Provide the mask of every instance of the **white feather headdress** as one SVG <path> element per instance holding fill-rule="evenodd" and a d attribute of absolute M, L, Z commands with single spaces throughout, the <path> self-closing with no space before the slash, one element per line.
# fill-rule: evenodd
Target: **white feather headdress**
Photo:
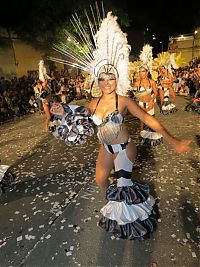
<path fill-rule="evenodd" d="M 141 62 L 141 66 L 145 67 L 150 73 L 152 72 L 153 56 L 152 49 L 154 48 L 148 44 L 147 44 L 145 45 L 144 45 L 140 53 L 140 56 L 139 57 Z"/>
<path fill-rule="evenodd" d="M 79 38 L 76 37 L 69 32 L 65 32 L 67 35 L 67 39 L 75 44 L 76 49 L 74 49 L 68 45 L 64 44 L 54 46 L 55 49 L 70 58 L 65 60 L 64 59 L 50 58 L 52 60 L 65 64 L 76 67 L 89 73 L 94 77 L 98 77 L 101 72 L 109 73 L 110 72 L 115 74 L 117 79 L 117 93 L 125 96 L 130 88 L 129 69 L 129 59 L 130 47 L 127 41 L 127 35 L 123 33 L 117 21 L 117 17 L 112 15 L 112 12 L 108 12 L 106 17 L 99 21 L 99 26 L 97 27 L 92 24 L 88 16 L 87 17 L 90 30 L 90 34 L 85 30 L 79 19 L 77 15 L 73 17 L 73 26 L 79 29 Z M 92 39 L 89 37 L 92 36 Z"/>

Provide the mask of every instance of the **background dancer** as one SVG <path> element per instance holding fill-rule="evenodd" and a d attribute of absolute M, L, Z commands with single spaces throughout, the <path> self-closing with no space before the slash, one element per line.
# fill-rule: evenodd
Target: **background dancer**
<path fill-rule="evenodd" d="M 157 85 L 155 81 L 151 78 L 149 77 L 152 77 L 151 73 L 153 73 L 152 64 L 153 60 L 152 53 L 152 47 L 149 45 L 145 45 L 142 50 L 140 56 L 140 66 L 138 71 L 139 73 L 139 80 L 137 80 L 134 84 L 135 97 L 141 107 L 148 113 L 153 116 L 155 116 L 155 112 L 154 107 L 158 93 Z M 140 133 L 142 139 L 142 143 L 147 144 L 153 146 L 159 145 L 162 141 L 163 139 L 161 134 L 157 133 L 152 129 L 148 126 L 142 123 L 141 124 L 142 129 Z"/>
<path fill-rule="evenodd" d="M 169 73 L 168 69 L 163 66 L 161 69 L 160 74 L 159 80 L 160 86 L 160 93 L 161 109 L 161 113 L 165 115 L 176 112 L 177 110 L 175 103 L 176 97 L 175 92 L 173 88 L 173 84 L 174 80 L 173 75 L 170 73 Z M 172 98 L 172 103 L 169 99 L 170 95 Z"/>
<path fill-rule="evenodd" d="M 44 65 L 44 61 L 42 60 L 40 60 L 39 65 L 39 79 L 42 83 L 42 89 L 40 94 L 40 98 L 42 102 L 43 109 L 46 117 L 45 121 L 45 125 L 44 127 L 46 131 L 48 131 L 50 130 L 51 112 L 50 114 L 51 102 L 51 89 L 50 84 L 49 84 L 51 79 L 47 74 L 46 69 Z"/>

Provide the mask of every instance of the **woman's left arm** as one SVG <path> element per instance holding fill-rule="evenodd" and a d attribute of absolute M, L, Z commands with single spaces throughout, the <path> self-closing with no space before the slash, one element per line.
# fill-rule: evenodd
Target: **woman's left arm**
<path fill-rule="evenodd" d="M 154 104 L 154 100 L 156 99 L 158 95 L 158 91 L 157 86 L 154 80 L 151 80 L 151 86 L 153 91 L 153 95 L 152 93 L 151 98 L 149 102 L 148 101 L 148 106 L 147 111 L 151 110 L 152 109 Z"/>
<path fill-rule="evenodd" d="M 124 99 L 124 104 L 128 111 L 134 116 L 138 118 L 144 123 L 150 127 L 157 132 L 160 133 L 167 142 L 170 145 L 179 153 L 189 152 L 191 149 L 188 145 L 192 142 L 189 140 L 180 140 L 176 138 L 170 133 L 167 130 L 156 118 L 150 115 L 145 111 L 136 103 L 133 100 L 125 98 L 127 99 L 125 101 Z"/>
<path fill-rule="evenodd" d="M 155 100 L 157 98 L 158 94 L 158 89 L 155 81 L 153 79 L 152 81 L 152 87 L 153 91 L 152 100 Z"/>

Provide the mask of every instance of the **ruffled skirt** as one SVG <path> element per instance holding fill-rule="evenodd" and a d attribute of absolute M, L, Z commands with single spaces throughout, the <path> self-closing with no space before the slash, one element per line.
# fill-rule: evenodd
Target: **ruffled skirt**
<path fill-rule="evenodd" d="M 169 101 L 164 101 L 161 107 L 161 111 L 160 112 L 164 115 L 168 115 L 172 113 L 174 113 L 178 111 L 177 107 L 172 102 L 168 100 Z"/>
<path fill-rule="evenodd" d="M 154 231 L 156 227 L 156 223 L 158 216 L 155 207 L 155 200 L 149 193 L 149 186 L 145 185 L 135 182 L 130 182 L 133 184 L 129 186 L 123 186 L 119 187 L 115 184 L 110 185 L 107 190 L 106 198 L 108 202 L 100 211 L 103 216 L 99 222 L 99 226 L 100 226 L 107 231 L 114 234 L 117 237 L 125 239 L 138 239 L 143 240 L 148 237 Z"/>
<path fill-rule="evenodd" d="M 156 132 L 148 126 L 146 125 L 144 125 L 143 129 L 140 133 L 142 143 L 145 144 L 152 146 L 156 146 L 162 143 L 163 143 L 163 137 L 160 133 Z"/>

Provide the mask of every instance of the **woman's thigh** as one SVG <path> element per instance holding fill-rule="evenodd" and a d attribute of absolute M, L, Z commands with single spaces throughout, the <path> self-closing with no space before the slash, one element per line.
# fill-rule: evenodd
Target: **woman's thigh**
<path fill-rule="evenodd" d="M 130 161 L 134 162 L 136 158 L 137 152 L 136 146 L 132 140 L 128 145 L 126 149 L 126 152 L 127 156 Z"/>
<path fill-rule="evenodd" d="M 101 145 L 97 159 L 96 164 L 96 179 L 99 180 L 107 180 L 110 175 L 110 173 L 114 166 L 114 158 L 113 154 L 109 153 L 104 147 L 105 146 Z"/>
<path fill-rule="evenodd" d="M 164 92 L 161 88 L 159 91 L 160 97 L 162 99 L 164 99 Z"/>

